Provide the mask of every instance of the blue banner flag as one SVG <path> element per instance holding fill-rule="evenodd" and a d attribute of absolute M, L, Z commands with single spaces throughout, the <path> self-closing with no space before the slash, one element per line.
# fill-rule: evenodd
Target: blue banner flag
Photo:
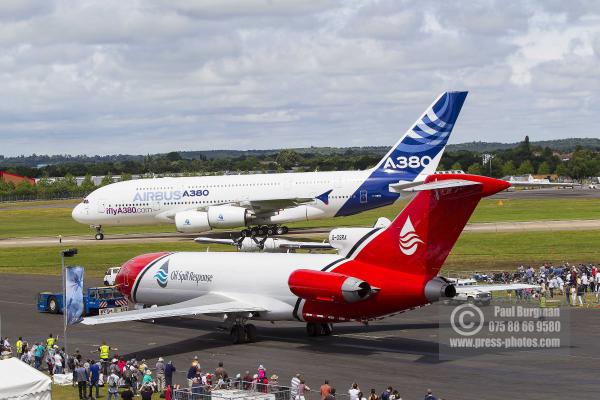
<path fill-rule="evenodd" d="M 75 324 L 81 321 L 84 309 L 83 293 L 84 277 L 84 268 L 80 266 L 71 266 L 66 268 L 65 297 L 65 305 L 64 309 L 66 313 L 66 322 L 69 326 Z"/>

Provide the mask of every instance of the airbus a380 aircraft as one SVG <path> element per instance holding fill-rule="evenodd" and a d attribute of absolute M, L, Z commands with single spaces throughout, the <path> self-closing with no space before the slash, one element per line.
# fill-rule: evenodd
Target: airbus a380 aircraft
<path fill-rule="evenodd" d="M 112 225 L 136 225 L 140 224 L 175 223 L 177 231 L 189 233 L 204 232 L 216 228 L 252 227 L 242 231 L 242 236 L 285 234 L 287 229 L 283 224 L 292 222 L 350 215 L 391 204 L 398 199 L 401 190 L 422 181 L 436 170 L 450 135 L 468 92 L 447 92 L 440 95 L 374 168 L 363 171 L 347 171 L 192 177 L 145 179 L 114 183 L 95 190 L 73 209 L 72 215 L 75 221 L 96 227 L 96 239 L 103 239 L 102 227 Z"/>
<path fill-rule="evenodd" d="M 502 180 L 465 174 L 441 174 L 428 177 L 414 198 L 387 227 L 338 229 L 339 254 L 215 253 L 208 252 L 152 253 L 135 257 L 124 264 L 115 279 L 120 291 L 134 302 L 152 306 L 144 309 L 86 318 L 82 322 L 89 325 L 166 317 L 206 314 L 223 316 L 229 327 L 234 344 L 255 339 L 257 328 L 247 322 L 252 319 L 271 321 L 294 320 L 306 322 L 309 335 L 326 335 L 331 333 L 332 323 L 348 321 L 365 321 L 421 306 L 441 299 L 454 297 L 457 291 L 451 283 L 437 274 L 481 198 L 508 188 L 510 184 Z"/>

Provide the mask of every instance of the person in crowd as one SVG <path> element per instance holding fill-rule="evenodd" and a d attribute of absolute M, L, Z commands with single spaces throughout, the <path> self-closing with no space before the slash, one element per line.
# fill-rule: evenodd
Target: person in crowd
<path fill-rule="evenodd" d="M 166 387 L 169 387 L 173 385 L 173 374 L 176 370 L 176 368 L 172 361 L 168 361 L 167 365 L 165 367 L 165 383 Z"/>
<path fill-rule="evenodd" d="M 58 346 L 55 345 L 55 352 L 53 358 L 53 374 L 62 374 L 63 372 L 63 358 L 58 350 Z"/>
<path fill-rule="evenodd" d="M 141 388 L 140 393 L 142 400 L 151 400 L 154 392 L 153 388 L 151 384 L 147 383 L 148 384 L 143 384 Z"/>
<path fill-rule="evenodd" d="M 366 397 L 365 398 L 363 392 L 359 392 L 357 398 L 358 396 L 358 400 L 367 400 Z"/>
<path fill-rule="evenodd" d="M 355 382 L 354 382 L 351 387 L 348 391 L 349 396 L 350 400 L 359 400 L 358 395 L 360 392 L 360 390 L 357 383 Z"/>
<path fill-rule="evenodd" d="M 402 400 L 402 399 L 398 390 L 396 388 L 392 393 L 390 397 L 390 400 Z"/>
<path fill-rule="evenodd" d="M 79 394 L 79 399 L 82 400 L 86 399 L 86 395 L 87 383 L 89 379 L 88 371 L 82 366 L 84 365 L 79 365 L 75 371 L 76 380 L 78 388 Z"/>
<path fill-rule="evenodd" d="M 119 361 L 117 362 L 117 366 L 119 370 L 119 375 L 122 376 L 123 376 L 125 368 L 126 364 L 127 365 L 126 361 L 123 357 L 119 357 Z"/>
<path fill-rule="evenodd" d="M 320 390 L 320 392 L 321 400 L 325 400 L 329 395 L 331 392 L 331 387 L 328 380 L 325 380 L 323 385 L 321 385 Z"/>
<path fill-rule="evenodd" d="M 393 389 L 390 385 L 381 395 L 381 400 L 389 400 L 391 395 L 392 395 Z"/>
<path fill-rule="evenodd" d="M 425 395 L 424 400 L 437 400 L 437 398 L 432 394 L 432 390 L 428 388 L 426 396 Z"/>
<path fill-rule="evenodd" d="M 291 380 L 290 388 L 291 400 L 296 400 L 297 395 L 298 391 L 298 387 L 301 381 L 301 374 L 297 373 Z"/>
<path fill-rule="evenodd" d="M 197 373 L 201 371 L 199 368 L 199 364 L 196 358 L 191 364 L 188 370 L 187 375 L 188 388 L 191 388 L 193 381 L 194 378 L 196 377 Z"/>
<path fill-rule="evenodd" d="M 95 395 L 96 393 L 95 399 L 98 399 L 99 395 L 99 389 L 100 369 L 100 365 L 93 360 L 91 360 L 89 370 L 89 398 L 94 399 L 92 395 L 93 390 L 95 387 Z"/>
<path fill-rule="evenodd" d="M 331 389 L 331 393 L 329 394 L 325 400 L 335 400 L 336 398 L 336 389 L 332 387 Z"/>
<path fill-rule="evenodd" d="M 376 394 L 376 390 L 373 388 L 372 387 L 370 394 L 368 398 L 368 400 L 379 400 L 379 396 Z"/>
<path fill-rule="evenodd" d="M 218 366 L 215 371 L 215 374 L 218 379 L 220 378 L 224 380 L 225 380 L 228 378 L 228 374 L 224 367 L 223 366 L 223 362 L 221 361 L 219 361 Z"/>
<path fill-rule="evenodd" d="M 579 305 L 583 306 L 585 303 L 585 286 L 582 282 L 582 278 L 578 278 L 577 281 L 577 300 L 579 304 Z"/>
<path fill-rule="evenodd" d="M 109 345 L 107 345 L 106 341 L 102 341 L 102 345 L 97 349 L 102 366 L 102 371 L 105 376 L 109 375 L 108 371 L 110 354 L 111 349 Z"/>
<path fill-rule="evenodd" d="M 52 333 L 51 332 L 46 340 L 46 348 L 49 349 L 53 348 L 56 343 L 56 339 L 54 338 Z"/>
<path fill-rule="evenodd" d="M 134 394 L 129 385 L 126 384 L 124 389 L 121 393 L 121 399 L 124 400 L 133 400 L 134 396 Z"/>
<path fill-rule="evenodd" d="M 242 379 L 242 385 L 244 390 L 249 390 L 251 386 L 252 382 L 252 375 L 251 377 L 249 370 L 245 371 L 244 377 Z"/>
<path fill-rule="evenodd" d="M 16 357 L 19 359 L 21 359 L 23 352 L 23 342 L 22 337 L 19 337 L 17 341 L 15 343 Z"/>
<path fill-rule="evenodd" d="M 119 399 L 118 387 L 119 383 L 119 378 L 117 374 L 113 371 L 108 377 L 107 382 L 107 400 L 111 400 L 112 397 L 115 400 Z"/>
<path fill-rule="evenodd" d="M 156 367 L 156 378 L 157 390 L 162 393 L 164 391 L 165 385 L 165 368 L 164 359 L 161 357 L 159 357 L 155 367 Z"/>
<path fill-rule="evenodd" d="M 596 303 L 600 302 L 599 301 L 600 293 L 600 273 L 596 272 L 595 276 L 594 274 L 595 287 L 595 291 Z"/>
<path fill-rule="evenodd" d="M 146 370 L 142 379 L 142 386 L 147 385 L 153 386 L 152 385 L 153 381 L 152 376 L 152 374 L 150 370 Z"/>
<path fill-rule="evenodd" d="M 198 395 L 202 395 L 205 394 L 204 384 L 203 384 L 201 376 L 197 376 L 193 378 L 191 387 L 190 389 L 192 394 Z"/>
<path fill-rule="evenodd" d="M 297 390 L 296 400 L 305 400 L 305 393 L 311 390 L 306 384 L 304 379 L 302 378 L 301 377 Z"/>

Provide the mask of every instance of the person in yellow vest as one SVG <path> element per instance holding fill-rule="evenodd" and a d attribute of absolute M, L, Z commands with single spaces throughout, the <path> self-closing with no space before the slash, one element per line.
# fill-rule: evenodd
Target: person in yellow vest
<path fill-rule="evenodd" d="M 20 360 L 23 353 L 23 344 L 22 337 L 19 337 L 16 343 L 15 344 L 17 356 L 18 360 L 19 358 Z"/>
<path fill-rule="evenodd" d="M 110 361 L 109 359 L 111 347 L 107 345 L 105 341 L 103 341 L 101 346 L 98 348 L 99 356 L 99 357 L 101 361 L 103 373 L 105 377 L 108 377 L 108 368 Z"/>
<path fill-rule="evenodd" d="M 52 333 L 50 333 L 48 338 L 46 340 L 46 348 L 48 349 L 52 349 L 56 343 L 56 339 L 54 338 Z"/>

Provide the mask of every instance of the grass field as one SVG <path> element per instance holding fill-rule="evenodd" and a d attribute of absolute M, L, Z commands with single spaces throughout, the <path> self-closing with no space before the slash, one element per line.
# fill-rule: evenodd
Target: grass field
<path fill-rule="evenodd" d="M 71 210 L 75 203 L 71 200 L 60 201 L 9 203 L 0 205 L 0 238 L 69 235 L 91 235 L 93 231 L 88 226 L 77 223 L 71 217 Z M 592 219 L 600 219 L 600 201 L 596 199 L 550 199 L 530 199 L 503 200 L 501 204 L 496 200 L 483 199 L 469 222 L 483 222 Z M 291 224 L 290 227 L 309 227 L 370 226 L 381 216 L 393 218 L 407 202 L 402 200 L 393 205 L 352 216 Z M 141 233 L 174 232 L 174 226 L 170 224 L 159 225 L 106 227 L 106 234 L 129 233 Z"/>
<path fill-rule="evenodd" d="M 545 261 L 557 263 L 567 261 L 571 263 L 600 261 L 600 231 L 523 232 L 499 233 L 463 233 L 444 267 L 445 271 L 479 271 L 512 270 L 522 264 L 531 264 L 537 266 Z M 119 265 L 132 257 L 146 252 L 167 251 L 204 251 L 207 247 L 190 242 L 174 242 L 172 243 L 103 244 L 78 246 L 79 253 L 73 262 L 86 267 L 86 275 L 91 276 L 102 276 L 107 266 Z M 60 275 L 59 245 L 53 246 L 18 248 L 1 248 L 0 273 L 22 273 Z M 214 251 L 233 251 L 232 247 L 214 245 L 209 248 Z"/>

